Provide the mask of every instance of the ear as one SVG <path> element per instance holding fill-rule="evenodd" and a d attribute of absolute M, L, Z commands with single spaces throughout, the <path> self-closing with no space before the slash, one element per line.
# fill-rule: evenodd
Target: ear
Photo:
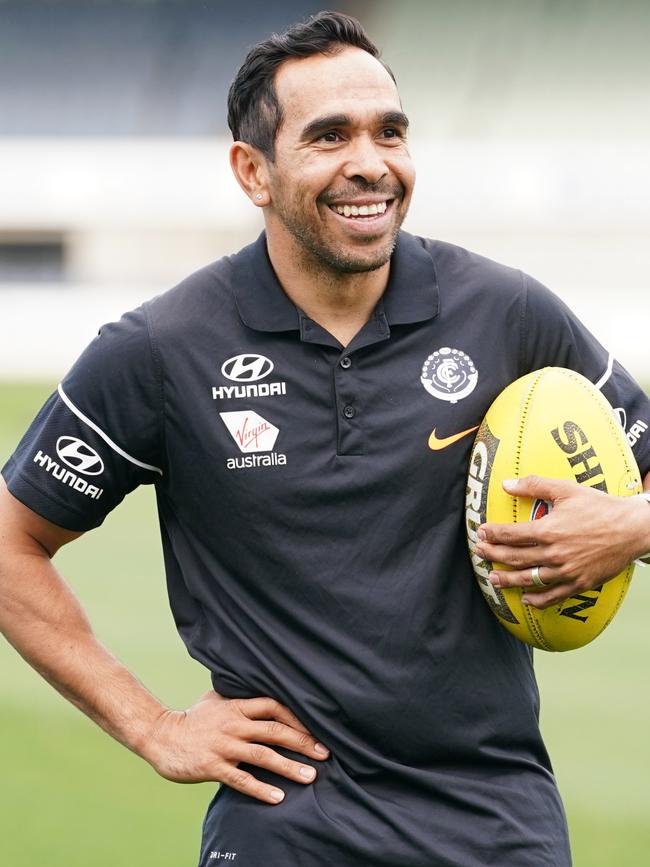
<path fill-rule="evenodd" d="M 230 149 L 230 164 L 235 177 L 243 191 L 257 207 L 263 207 L 270 204 L 270 196 L 268 188 L 268 178 L 267 161 L 264 155 L 256 148 L 245 142 L 235 141 Z"/>

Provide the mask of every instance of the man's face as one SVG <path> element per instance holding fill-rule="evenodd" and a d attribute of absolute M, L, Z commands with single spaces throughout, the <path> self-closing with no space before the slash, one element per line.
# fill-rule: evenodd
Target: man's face
<path fill-rule="evenodd" d="M 414 182 L 414 170 L 406 144 L 406 125 L 395 84 L 380 63 L 369 54 L 354 47 L 332 56 L 317 55 L 285 62 L 276 72 L 275 87 L 285 117 L 275 141 L 275 162 L 268 164 L 271 206 L 266 213 L 269 241 L 299 253 L 315 266 L 341 273 L 361 272 L 377 269 L 389 261 L 401 223 L 406 215 Z"/>

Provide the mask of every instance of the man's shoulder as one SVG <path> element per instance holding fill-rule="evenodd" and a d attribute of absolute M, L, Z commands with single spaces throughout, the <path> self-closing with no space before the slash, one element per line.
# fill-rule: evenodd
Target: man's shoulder
<path fill-rule="evenodd" d="M 427 250 L 433 260 L 438 280 L 442 290 L 447 285 L 452 286 L 456 292 L 463 286 L 469 291 L 479 290 L 492 292 L 519 293 L 524 290 L 529 279 L 521 270 L 494 260 L 459 245 L 437 239 L 414 236 L 419 243 Z"/>
<path fill-rule="evenodd" d="M 232 268 L 233 255 L 226 255 L 203 266 L 191 273 L 174 286 L 158 295 L 148 303 L 158 310 L 162 311 L 176 307 L 186 308 L 189 303 L 194 307 L 203 303 L 209 303 L 215 295 L 222 295 L 229 291 Z"/>
<path fill-rule="evenodd" d="M 154 323 L 157 330 L 173 329 L 177 333 L 185 326 L 190 327 L 199 322 L 216 322 L 228 320 L 230 316 L 235 314 L 236 307 L 233 295 L 233 285 L 237 279 L 238 265 L 249 249 L 246 247 L 238 252 L 224 256 L 194 271 L 173 287 L 149 300 L 145 305 L 149 317 Z"/>

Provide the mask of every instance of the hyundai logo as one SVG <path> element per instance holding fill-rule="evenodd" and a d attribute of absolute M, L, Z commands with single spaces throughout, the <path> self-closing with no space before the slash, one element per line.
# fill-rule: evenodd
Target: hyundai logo
<path fill-rule="evenodd" d="M 81 440 L 71 436 L 62 436 L 57 439 L 56 450 L 58 455 L 62 462 L 76 471 L 85 475 L 93 476 L 100 475 L 104 470 L 104 462 L 97 452 Z"/>
<path fill-rule="evenodd" d="M 231 358 L 224 362 L 221 368 L 222 375 L 228 379 L 235 382 L 254 382 L 263 378 L 269 375 L 273 369 L 274 365 L 270 360 L 264 356 L 255 354 L 242 354 Z"/>

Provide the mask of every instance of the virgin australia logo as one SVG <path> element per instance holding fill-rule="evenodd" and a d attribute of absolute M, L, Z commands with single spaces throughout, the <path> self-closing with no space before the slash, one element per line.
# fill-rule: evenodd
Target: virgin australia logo
<path fill-rule="evenodd" d="M 260 452 L 272 451 L 279 433 L 279 429 L 253 411 L 221 412 L 220 416 L 241 452 Z"/>
<path fill-rule="evenodd" d="M 239 469 L 285 465 L 287 461 L 286 455 L 277 453 L 273 451 L 279 433 L 279 429 L 257 413 L 250 410 L 220 413 L 220 417 L 243 456 L 226 460 L 226 468 L 231 469 Z"/>

